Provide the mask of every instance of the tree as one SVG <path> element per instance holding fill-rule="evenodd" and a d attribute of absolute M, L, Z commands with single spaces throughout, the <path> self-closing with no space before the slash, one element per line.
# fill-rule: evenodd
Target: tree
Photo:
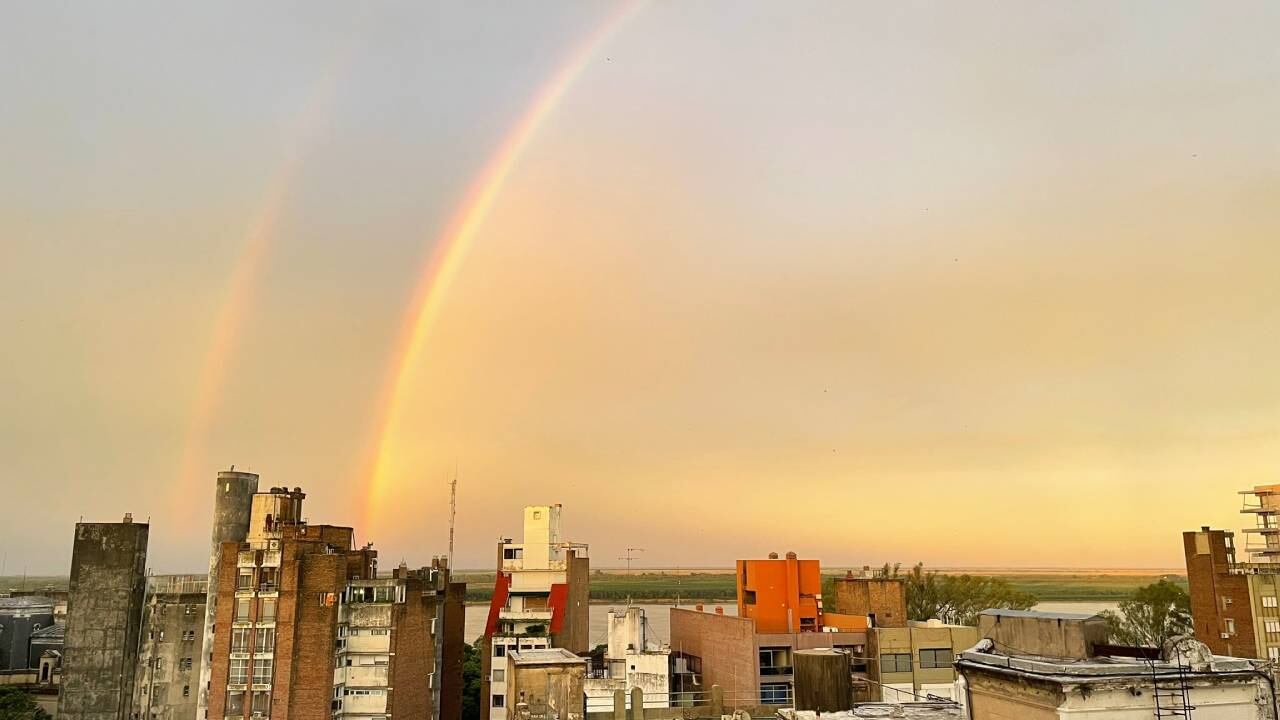
<path fill-rule="evenodd" d="M 1163 578 L 1157 582 L 1138 589 L 1128 598 L 1119 603 L 1119 612 L 1105 611 L 1101 615 L 1107 620 L 1110 638 L 1113 644 L 1160 648 L 1171 638 L 1192 633 L 1190 598 L 1187 592 L 1178 585 Z"/>
<path fill-rule="evenodd" d="M 14 687 L 0 687 L 0 720 L 49 720 L 50 716 L 47 712 L 38 706 L 32 696 L 24 690 Z"/>
<path fill-rule="evenodd" d="M 934 571 L 926 571 L 922 562 L 905 575 L 900 575 L 896 565 L 891 569 L 887 564 L 882 572 L 887 577 L 901 577 L 905 584 L 908 619 L 922 621 L 936 618 L 950 624 L 976 625 L 979 613 L 989 608 L 1028 609 L 1038 601 L 1034 595 L 1016 589 L 1006 580 L 987 576 L 959 575 L 941 575 Z"/>
<path fill-rule="evenodd" d="M 478 720 L 481 716 L 481 651 L 480 646 L 484 638 L 480 638 L 473 644 L 464 644 L 464 652 L 462 678 L 463 685 L 462 702 L 462 720 Z"/>

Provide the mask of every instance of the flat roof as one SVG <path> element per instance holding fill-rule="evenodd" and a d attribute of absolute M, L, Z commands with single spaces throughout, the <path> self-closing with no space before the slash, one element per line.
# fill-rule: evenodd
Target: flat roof
<path fill-rule="evenodd" d="M 1089 614 L 1027 610 L 995 609 L 988 609 L 981 612 L 980 616 L 1010 617 L 1043 619 L 1075 620 L 1104 619 L 1098 614 Z"/>
<path fill-rule="evenodd" d="M 564 664 L 586 664 L 587 660 L 563 648 L 545 648 L 514 651 L 508 652 L 508 656 L 516 665 L 541 665 Z"/>
<path fill-rule="evenodd" d="M 960 706 L 955 703 L 911 703 L 899 704 L 877 703 L 860 703 L 854 705 L 852 709 L 847 711 L 827 712 L 821 714 L 821 720 L 861 720 L 865 718 L 886 718 L 914 720 L 941 720 L 958 719 L 962 717 Z M 778 716 L 784 720 L 817 720 L 818 716 L 815 711 L 799 711 L 789 708 L 778 710 Z"/>

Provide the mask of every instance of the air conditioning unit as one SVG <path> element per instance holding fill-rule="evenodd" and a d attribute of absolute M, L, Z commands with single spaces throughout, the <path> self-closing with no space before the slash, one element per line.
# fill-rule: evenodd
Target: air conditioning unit
<path fill-rule="evenodd" d="M 1227 632 L 1223 632 L 1219 634 L 1222 639 L 1229 639 L 1232 635 L 1233 634 Z"/>
<path fill-rule="evenodd" d="M 268 548 L 272 550 L 279 550 L 279 540 L 273 539 L 268 541 Z"/>

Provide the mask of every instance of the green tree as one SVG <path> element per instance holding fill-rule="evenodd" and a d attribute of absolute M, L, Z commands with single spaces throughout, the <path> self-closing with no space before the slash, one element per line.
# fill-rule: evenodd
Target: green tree
<path fill-rule="evenodd" d="M 0 720 L 49 720 L 50 715 L 36 704 L 34 698 L 28 693 L 21 689 L 13 687 L 0 687 Z"/>
<path fill-rule="evenodd" d="M 463 688 L 462 699 L 462 720 L 478 720 L 481 716 L 481 643 L 483 638 L 479 638 L 474 644 L 468 644 L 464 646 L 463 670 L 462 675 Z"/>
<path fill-rule="evenodd" d="M 921 562 L 904 575 L 899 575 L 897 565 L 891 569 L 886 564 L 883 574 L 888 577 L 901 577 L 905 583 L 908 619 L 922 621 L 936 618 L 950 624 L 976 625 L 978 614 L 987 609 L 996 608 L 1024 610 L 1032 607 L 1038 601 L 1034 595 L 1016 589 L 1006 580 L 987 576 L 961 575 L 941 575 L 935 571 L 926 571 Z"/>
<path fill-rule="evenodd" d="M 1163 578 L 1157 582 L 1138 589 L 1128 598 L 1119 603 L 1119 612 L 1105 611 L 1101 614 L 1107 621 L 1111 642 L 1123 645 L 1161 648 L 1172 637 L 1192 634 L 1192 622 L 1189 594 L 1180 587 L 1167 579 Z"/>

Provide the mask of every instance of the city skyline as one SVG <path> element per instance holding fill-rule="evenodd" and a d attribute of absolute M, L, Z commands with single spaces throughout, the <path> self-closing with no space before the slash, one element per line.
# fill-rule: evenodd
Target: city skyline
<path fill-rule="evenodd" d="M 1039 6 L 814 4 L 806 15 L 761 2 L 730 18 L 708 6 L 647 3 L 350 7 L 322 2 L 297 8 L 19 6 L 0 38 L 22 61 L 0 72 L 5 161 L 0 169 L 0 322 L 8 331 L 0 435 L 11 514 L 0 534 L 8 574 L 66 572 L 75 520 L 151 519 L 151 561 L 158 573 L 198 571 L 206 554 L 215 474 L 233 465 L 314 495 L 308 513 L 375 543 L 385 565 L 422 565 L 447 549 L 450 477 L 460 475 L 456 566 L 489 568 L 496 538 L 513 535 L 523 505 L 562 502 L 566 534 L 597 549 L 601 568 L 628 545 L 647 548 L 638 566 L 729 567 L 735 559 L 791 550 L 831 567 L 896 562 L 965 567 L 1181 567 L 1183 530 L 1247 527 L 1233 493 L 1276 481 L 1280 463 L 1279 202 L 1280 61 L 1270 34 L 1280 9 L 1264 3 Z"/>

